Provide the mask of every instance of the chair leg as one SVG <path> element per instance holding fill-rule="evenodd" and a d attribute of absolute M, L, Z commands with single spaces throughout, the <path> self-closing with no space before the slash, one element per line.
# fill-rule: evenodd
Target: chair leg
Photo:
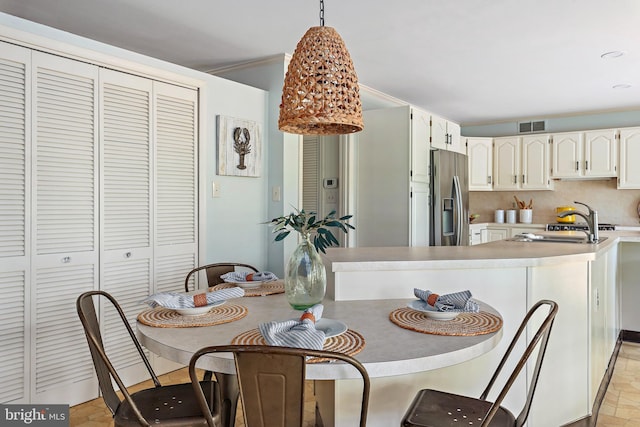
<path fill-rule="evenodd" d="M 215 372 L 216 379 L 220 387 L 221 415 L 221 423 L 222 427 L 234 427 L 235 423 L 238 398 L 239 398 L 239 387 L 236 375 Z"/>

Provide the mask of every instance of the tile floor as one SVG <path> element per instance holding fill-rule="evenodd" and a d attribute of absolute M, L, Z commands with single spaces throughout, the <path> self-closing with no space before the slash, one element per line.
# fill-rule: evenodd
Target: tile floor
<path fill-rule="evenodd" d="M 635 427 L 640 426 L 640 344 L 623 342 L 614 370 L 612 378 L 600 409 L 596 427 Z"/>
<path fill-rule="evenodd" d="M 624 342 L 621 347 L 612 378 L 600 410 L 596 427 L 635 427 L 640 426 L 640 344 Z M 111 415 L 100 398 L 70 408 L 70 427 L 102 427 L 113 426 Z M 190 379 L 185 368 L 160 377 L 161 383 L 166 384 L 186 382 Z M 311 427 L 314 409 L 314 402 L 312 396 L 312 385 L 310 381 L 306 392 L 308 397 L 305 409 L 305 420 L 309 420 L 305 426 Z M 241 415 L 240 407 L 235 427 L 244 427 L 244 422 Z M 150 381 L 131 387 L 132 390 L 150 387 Z"/>

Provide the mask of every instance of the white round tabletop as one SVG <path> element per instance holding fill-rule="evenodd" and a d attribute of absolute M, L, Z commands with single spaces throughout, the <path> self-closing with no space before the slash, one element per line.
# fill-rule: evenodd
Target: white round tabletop
<path fill-rule="evenodd" d="M 365 340 L 364 348 L 354 357 L 364 365 L 371 378 L 401 375 L 432 370 L 457 364 L 479 356 L 493 349 L 502 338 L 502 329 L 494 333 L 471 336 L 450 336 L 426 334 L 402 328 L 391 322 L 388 316 L 394 309 L 407 306 L 410 299 L 342 301 L 325 300 L 323 318 L 341 320 L 352 330 L 361 334 Z M 186 365 L 195 352 L 205 346 L 230 344 L 233 338 L 246 331 L 257 328 L 260 322 L 298 318 L 302 312 L 291 309 L 283 294 L 260 297 L 245 297 L 229 301 L 247 307 L 248 313 L 244 318 L 232 322 L 208 327 L 168 328 L 152 327 L 137 322 L 138 336 L 142 344 L 152 352 L 167 359 Z M 307 379 L 332 380 L 359 378 L 357 371 L 349 365 L 338 363 L 307 364 Z M 236 373 L 231 355 L 207 355 L 200 359 L 198 367 L 207 370 L 229 374 Z M 480 302 L 482 311 L 498 314 L 493 308 Z"/>

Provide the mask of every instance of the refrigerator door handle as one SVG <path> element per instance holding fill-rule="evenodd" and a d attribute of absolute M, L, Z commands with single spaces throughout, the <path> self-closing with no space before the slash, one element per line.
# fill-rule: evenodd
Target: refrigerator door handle
<path fill-rule="evenodd" d="M 456 245 L 460 246 L 462 242 L 461 241 L 462 236 L 463 220 L 462 216 L 463 212 L 462 199 L 461 188 L 459 178 L 456 174 L 453 178 L 455 198 L 456 212 L 456 231 L 455 229 L 456 237 Z"/>

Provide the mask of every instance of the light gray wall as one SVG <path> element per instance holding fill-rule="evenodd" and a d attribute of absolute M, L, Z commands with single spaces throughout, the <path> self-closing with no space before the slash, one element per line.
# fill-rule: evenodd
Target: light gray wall
<path fill-rule="evenodd" d="M 227 69 L 210 71 L 215 75 L 246 84 L 268 91 L 270 95 L 267 104 L 267 120 L 268 138 L 265 144 L 268 162 L 268 187 L 265 192 L 266 196 L 267 214 L 262 218 L 263 222 L 290 212 L 295 208 L 300 208 L 301 203 L 300 184 L 300 147 L 301 139 L 298 135 L 294 135 L 281 132 L 278 127 L 280 97 L 289 59 L 287 55 L 283 54 L 262 60 L 236 66 Z M 267 237 L 267 263 L 266 268 L 280 277 L 284 276 L 284 264 L 297 245 L 297 241 L 293 235 L 280 242 L 273 242 L 273 236 L 269 227 L 263 225 L 263 232 Z M 272 200 L 271 194 L 275 186 L 280 188 L 281 200 L 277 201 Z"/>
<path fill-rule="evenodd" d="M 640 126 L 640 109 L 635 111 L 613 112 L 560 117 L 545 118 L 545 117 L 534 118 L 533 120 L 546 120 L 547 127 L 544 133 L 614 128 Z M 511 121 L 484 125 L 462 126 L 461 132 L 463 136 L 474 137 L 489 137 L 510 136 L 518 134 L 518 121 Z"/>

